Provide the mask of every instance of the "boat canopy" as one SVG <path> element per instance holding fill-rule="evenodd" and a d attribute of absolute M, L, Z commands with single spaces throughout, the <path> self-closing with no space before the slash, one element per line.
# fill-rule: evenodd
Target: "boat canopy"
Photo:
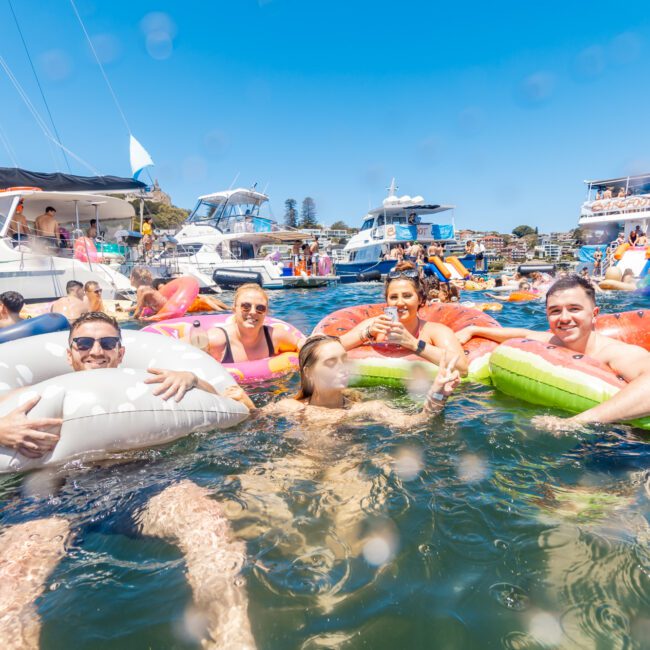
<path fill-rule="evenodd" d="M 98 217 L 102 222 L 119 220 L 126 221 L 135 216 L 135 210 L 129 202 L 116 197 L 96 194 L 65 192 L 34 192 L 23 196 L 23 213 L 30 222 L 34 221 L 39 215 L 43 214 L 48 206 L 54 207 L 56 211 L 56 219 L 62 225 L 72 222 L 76 222 L 77 213 L 80 221 L 86 221 Z"/>
<path fill-rule="evenodd" d="M 201 196 L 200 195 L 199 200 L 214 204 L 220 204 L 224 203 L 235 204 L 254 204 L 259 205 L 269 200 L 268 196 L 262 193 L 249 189 L 238 188 L 233 190 L 223 191 Z"/>
<path fill-rule="evenodd" d="M 113 176 L 103 176 L 89 177 L 58 173 L 50 173 L 34 172 L 17 168 L 10 168 L 0 167 L 0 191 L 12 188 L 38 188 L 45 191 L 74 192 L 125 192 L 146 189 L 146 184 L 130 178 L 124 178 Z"/>
<path fill-rule="evenodd" d="M 416 203 L 411 204 L 407 203 L 386 203 L 386 200 L 383 206 L 371 210 L 368 215 L 386 214 L 384 215 L 404 213 L 421 215 L 424 214 L 432 214 L 454 209 L 455 206 L 447 205 Z"/>
<path fill-rule="evenodd" d="M 604 190 L 608 188 L 614 188 L 618 189 L 622 188 L 631 190 L 638 194 L 650 193 L 650 174 L 637 175 L 618 178 L 599 180 L 587 180 L 583 182 L 588 185 L 589 189 L 597 189 Z"/>

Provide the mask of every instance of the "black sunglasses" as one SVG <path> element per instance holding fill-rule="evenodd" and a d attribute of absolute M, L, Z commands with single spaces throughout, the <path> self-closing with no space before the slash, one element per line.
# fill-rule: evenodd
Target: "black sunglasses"
<path fill-rule="evenodd" d="M 408 270 L 401 271 L 391 270 L 386 276 L 391 280 L 403 277 L 414 279 L 419 278 L 419 274 L 418 270 L 414 269 L 406 269 Z"/>
<path fill-rule="evenodd" d="M 73 343 L 79 351 L 87 351 L 91 349 L 96 341 L 99 342 L 101 348 L 106 351 L 114 350 L 116 348 L 121 344 L 121 338 L 118 336 L 109 336 L 100 338 L 86 337 L 76 337 L 71 339 L 71 343 Z"/>
<path fill-rule="evenodd" d="M 268 309 L 267 305 L 262 304 L 258 304 L 254 305 L 249 302 L 242 302 L 238 304 L 242 311 L 247 312 L 254 308 L 257 314 L 261 314 L 266 313 L 267 309 Z"/>

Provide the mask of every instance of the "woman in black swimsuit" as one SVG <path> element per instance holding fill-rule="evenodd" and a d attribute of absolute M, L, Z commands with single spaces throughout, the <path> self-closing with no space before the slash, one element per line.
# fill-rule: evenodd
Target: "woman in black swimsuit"
<path fill-rule="evenodd" d="M 223 326 L 211 328 L 208 332 L 209 352 L 215 359 L 223 363 L 235 363 L 262 359 L 274 356 L 280 352 L 299 350 L 302 340 L 283 328 L 273 328 L 264 324 L 265 318 L 268 311 L 268 295 L 259 285 L 250 283 L 242 286 L 235 292 L 232 321 Z"/>

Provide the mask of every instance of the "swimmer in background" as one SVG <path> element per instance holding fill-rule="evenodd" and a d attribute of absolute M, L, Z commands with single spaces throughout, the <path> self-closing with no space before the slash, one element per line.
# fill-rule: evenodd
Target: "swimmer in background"
<path fill-rule="evenodd" d="M 592 423 L 609 423 L 640 418 L 650 415 L 650 403 L 647 398 L 650 393 L 650 352 L 638 346 L 625 343 L 603 335 L 595 331 L 595 319 L 599 312 L 595 302 L 595 291 L 591 283 L 580 276 L 569 276 L 557 280 L 548 291 L 546 297 L 546 313 L 550 331 L 542 332 L 521 328 L 497 328 L 470 326 L 455 333 L 462 345 L 475 336 L 484 337 L 499 343 L 515 338 L 526 338 L 566 348 L 579 354 L 586 354 L 604 364 L 627 382 L 626 386 L 606 401 L 570 418 L 562 418 L 551 416 L 538 416 L 535 420 L 539 425 L 552 430 L 568 430 Z"/>
<path fill-rule="evenodd" d="M 398 307 L 398 319 L 395 323 L 390 317 L 384 314 L 364 320 L 349 331 L 341 336 L 342 345 L 349 350 L 372 341 L 382 342 L 389 338 L 389 343 L 400 346 L 435 364 L 439 364 L 445 352 L 448 358 L 456 358 L 456 366 L 461 374 L 466 374 L 468 369 L 466 358 L 452 330 L 445 325 L 425 321 L 419 318 L 418 311 L 426 300 L 426 294 L 417 269 L 409 262 L 398 263 L 388 275 L 383 289 L 388 306 Z"/>
<path fill-rule="evenodd" d="M 238 577 L 245 560 L 244 543 L 232 539 L 230 527 L 219 504 L 211 498 L 207 490 L 186 479 L 166 488 L 148 501 L 144 509 L 136 518 L 143 534 L 167 540 L 176 544 L 185 556 L 187 577 L 196 605 L 207 618 L 206 632 L 214 648 L 255 648 L 247 612 L 247 598 L 243 583 Z M 40 623 L 34 602 L 44 592 L 46 579 L 65 553 L 65 546 L 70 536 L 70 522 L 60 516 L 25 521 L 5 528 L 0 536 L 0 638 L 21 642 L 13 647 L 38 648 Z M 104 313 L 87 313 L 72 324 L 69 336 L 68 360 L 74 371 L 91 371 L 98 368 L 118 368 L 125 354 L 118 323 Z M 33 458 L 40 456 L 54 448 L 59 438 L 58 433 L 34 432 L 33 428 L 59 427 L 62 420 L 42 419 L 25 422 L 27 412 L 38 402 L 38 397 L 0 419 L 0 436 L 6 427 L 6 419 L 11 418 L 18 431 L 10 440 L 6 436 L 1 440 Z M 217 394 L 215 388 L 189 371 L 175 371 L 151 368 L 147 384 L 157 384 L 154 393 L 164 399 L 181 401 L 186 392 L 195 389 Z M 252 407 L 252 402 L 239 386 L 231 386 L 223 394 Z"/>
<path fill-rule="evenodd" d="M 87 307 L 87 311 L 94 312 L 106 312 L 102 297 L 103 290 L 96 281 L 87 281 L 84 286 L 84 293 L 85 295 L 84 300 Z"/>
<path fill-rule="evenodd" d="M 20 315 L 20 313 L 25 303 L 23 296 L 19 293 L 14 291 L 7 291 L 0 294 L 0 328 L 7 327 L 18 323 L 23 320 Z"/>
<path fill-rule="evenodd" d="M 75 320 L 85 313 L 89 311 L 89 306 L 84 300 L 84 284 L 75 280 L 69 280 L 66 285 L 66 296 L 60 298 L 53 302 L 50 308 L 50 312 L 62 314 L 70 321 Z"/>
<path fill-rule="evenodd" d="M 150 271 L 144 267 L 134 267 L 131 273 L 130 280 L 131 284 L 136 290 L 136 305 L 128 310 L 134 312 L 134 318 L 141 318 L 145 309 L 150 310 L 150 315 L 158 313 L 166 303 L 167 299 L 158 291 L 153 288 L 153 277 Z"/>
<path fill-rule="evenodd" d="M 304 340 L 284 328 L 265 325 L 265 318 L 268 312 L 268 295 L 258 284 L 248 283 L 239 287 L 235 293 L 232 323 L 211 327 L 207 332 L 208 339 L 207 352 L 218 361 L 224 363 L 233 363 L 256 360 L 272 357 L 282 352 L 299 350 Z"/>

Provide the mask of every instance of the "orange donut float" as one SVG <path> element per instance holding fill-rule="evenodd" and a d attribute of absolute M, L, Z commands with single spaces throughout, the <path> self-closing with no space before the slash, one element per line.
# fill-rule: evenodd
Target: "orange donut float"
<path fill-rule="evenodd" d="M 353 361 L 352 380 L 357 385 L 378 385 L 401 386 L 420 368 L 433 377 L 438 367 L 402 347 L 385 343 L 369 343 L 352 349 L 348 353 L 349 359 Z M 430 306 L 422 307 L 419 312 L 419 317 L 428 322 L 440 323 L 447 326 L 453 331 L 458 331 L 470 325 L 485 327 L 500 327 L 499 323 L 492 317 L 478 310 L 453 303 L 440 303 Z M 312 333 L 339 336 L 349 331 L 362 321 L 384 313 L 385 304 L 366 304 L 336 311 L 322 319 Z M 489 354 L 497 347 L 496 343 L 475 336 L 463 348 L 468 361 L 468 379 L 489 383 Z"/>

